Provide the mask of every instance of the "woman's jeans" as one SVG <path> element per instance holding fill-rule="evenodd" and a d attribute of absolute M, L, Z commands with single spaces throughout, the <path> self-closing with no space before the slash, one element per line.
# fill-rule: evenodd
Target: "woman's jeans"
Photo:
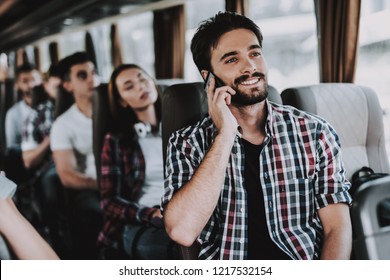
<path fill-rule="evenodd" d="M 152 224 L 142 225 L 137 225 L 129 224 L 124 226 L 123 241 L 124 249 L 126 253 L 131 259 L 154 260 L 175 259 L 179 259 L 178 250 L 177 246 L 169 237 L 166 232 L 164 227 L 157 227 Z"/>

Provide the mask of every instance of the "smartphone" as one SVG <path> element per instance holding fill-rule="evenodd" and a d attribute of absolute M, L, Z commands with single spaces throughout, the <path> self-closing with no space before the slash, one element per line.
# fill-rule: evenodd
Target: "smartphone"
<path fill-rule="evenodd" d="M 215 81 L 215 88 L 217 88 L 225 85 L 223 81 L 219 78 L 211 71 L 209 71 L 207 76 L 205 80 L 204 87 L 204 89 L 208 89 L 207 88 L 210 82 L 211 77 L 214 77 Z"/>

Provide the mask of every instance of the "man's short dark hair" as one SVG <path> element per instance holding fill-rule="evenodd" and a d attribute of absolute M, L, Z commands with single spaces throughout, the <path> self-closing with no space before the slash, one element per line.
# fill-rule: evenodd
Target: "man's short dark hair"
<path fill-rule="evenodd" d="M 70 79 L 70 70 L 72 66 L 89 62 L 93 62 L 89 56 L 88 53 L 84 52 L 77 52 L 73 54 L 66 57 L 59 61 L 58 65 L 58 69 L 59 77 L 64 81 L 69 81 Z"/>
<path fill-rule="evenodd" d="M 50 77 L 56 77 L 61 78 L 61 75 L 59 65 L 58 63 L 52 63 L 49 68 L 47 72 L 47 76 Z"/>
<path fill-rule="evenodd" d="M 17 80 L 22 73 L 28 73 L 34 70 L 38 70 L 37 69 L 33 64 L 26 63 L 16 68 L 15 73 L 15 79 Z"/>
<path fill-rule="evenodd" d="M 198 28 L 191 42 L 191 50 L 193 55 L 193 59 L 199 71 L 204 70 L 211 70 L 211 50 L 216 47 L 221 36 L 226 33 L 236 29 L 247 29 L 253 32 L 257 38 L 261 48 L 263 37 L 259 27 L 250 19 L 237 13 L 229 12 L 220 12 L 211 18 L 202 22 Z"/>

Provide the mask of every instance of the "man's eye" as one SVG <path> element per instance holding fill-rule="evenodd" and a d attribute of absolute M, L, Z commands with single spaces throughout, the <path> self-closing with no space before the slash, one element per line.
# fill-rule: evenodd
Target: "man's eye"
<path fill-rule="evenodd" d="M 88 75 L 89 74 L 85 71 L 78 71 L 76 75 L 78 79 L 83 80 L 83 81 L 87 79 Z"/>
<path fill-rule="evenodd" d="M 232 58 L 228 60 L 227 59 L 226 63 L 231 63 L 237 61 L 237 59 L 236 58 Z"/>

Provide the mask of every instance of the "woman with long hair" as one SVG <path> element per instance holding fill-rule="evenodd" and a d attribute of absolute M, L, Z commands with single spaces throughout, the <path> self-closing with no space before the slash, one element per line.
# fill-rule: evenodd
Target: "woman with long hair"
<path fill-rule="evenodd" d="M 174 251 L 175 246 L 166 233 L 159 206 L 164 190 L 162 147 L 162 141 L 160 132 L 161 106 L 160 94 L 155 82 L 142 68 L 134 64 L 125 64 L 118 67 L 113 71 L 108 87 L 108 93 L 110 117 L 110 124 L 109 131 L 105 137 L 101 155 L 101 204 L 104 214 L 104 225 L 97 241 L 102 248 L 102 258 L 163 259 L 175 258 Z M 121 252 L 125 253 L 124 257 Z"/>

